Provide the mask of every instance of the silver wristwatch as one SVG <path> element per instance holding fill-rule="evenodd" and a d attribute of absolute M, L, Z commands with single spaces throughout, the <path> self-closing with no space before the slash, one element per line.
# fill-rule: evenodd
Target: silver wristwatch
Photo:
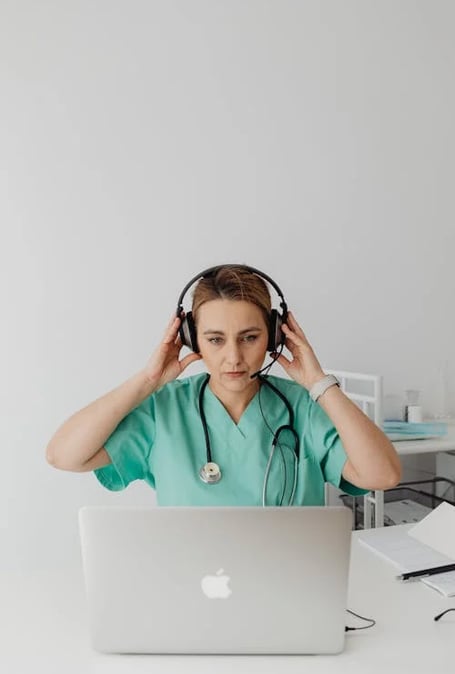
<path fill-rule="evenodd" d="M 340 383 L 336 377 L 332 374 L 328 374 L 320 380 L 313 385 L 309 391 L 310 396 L 314 402 L 317 402 L 321 395 L 329 388 L 335 385 L 340 386 Z"/>

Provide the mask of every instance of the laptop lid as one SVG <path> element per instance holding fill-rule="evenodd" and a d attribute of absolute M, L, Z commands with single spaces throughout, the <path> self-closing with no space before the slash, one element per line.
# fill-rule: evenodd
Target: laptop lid
<path fill-rule="evenodd" d="M 340 652 L 344 646 L 352 512 L 344 507 L 149 507 L 82 507 L 79 514 L 82 557 L 87 595 L 92 646 L 98 651 L 123 653 L 248 654 L 319 654 Z"/>

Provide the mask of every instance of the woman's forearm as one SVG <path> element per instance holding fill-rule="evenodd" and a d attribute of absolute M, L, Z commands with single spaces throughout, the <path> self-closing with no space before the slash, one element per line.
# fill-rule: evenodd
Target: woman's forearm
<path fill-rule="evenodd" d="M 77 470 L 94 456 L 103 445 L 123 418 L 132 410 L 152 394 L 154 389 L 141 371 L 134 375 L 117 387 L 74 414 L 60 426 L 51 439 L 46 449 L 46 459 L 52 466 L 66 470 Z"/>
<path fill-rule="evenodd" d="M 356 485 L 368 489 L 381 489 L 393 487 L 399 482 L 401 475 L 401 467 L 399 458 L 393 446 L 381 429 L 362 412 L 355 403 L 351 400 L 336 386 L 332 386 L 319 398 L 318 402 L 330 418 L 338 432 L 348 457 L 352 474 L 345 476 Z"/>

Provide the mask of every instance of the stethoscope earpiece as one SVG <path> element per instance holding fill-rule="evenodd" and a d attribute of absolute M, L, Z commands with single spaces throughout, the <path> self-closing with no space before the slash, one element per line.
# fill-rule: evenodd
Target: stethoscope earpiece
<path fill-rule="evenodd" d="M 217 463 L 209 462 L 201 467 L 199 474 L 202 481 L 206 483 L 211 484 L 219 482 L 221 478 L 221 471 Z"/>

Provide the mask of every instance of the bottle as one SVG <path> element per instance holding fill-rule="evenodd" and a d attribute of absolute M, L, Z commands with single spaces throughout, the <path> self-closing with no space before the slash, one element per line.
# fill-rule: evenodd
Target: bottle
<path fill-rule="evenodd" d="M 404 417 L 404 421 L 412 423 L 421 423 L 423 419 L 422 408 L 419 402 L 420 395 L 420 391 L 415 389 L 409 389 L 405 391 L 406 398 L 405 400 Z"/>

